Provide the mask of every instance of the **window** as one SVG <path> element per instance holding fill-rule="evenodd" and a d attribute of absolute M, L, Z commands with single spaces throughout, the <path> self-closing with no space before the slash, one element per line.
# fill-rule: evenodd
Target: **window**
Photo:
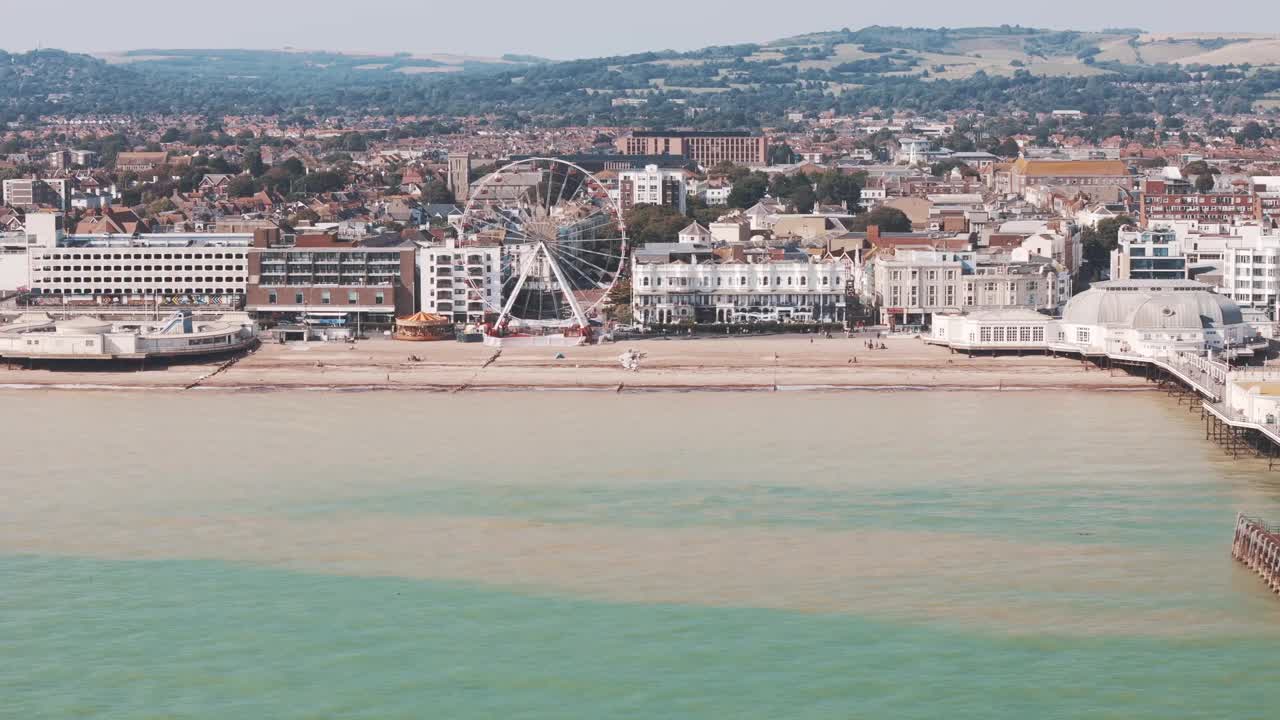
<path fill-rule="evenodd" d="M 295 304 L 301 305 L 305 304 L 304 295 L 302 292 L 295 292 Z"/>
<path fill-rule="evenodd" d="M 1032 327 L 1022 327 L 1019 331 L 1020 337 L 1020 341 L 1024 343 L 1032 342 Z"/>
<path fill-rule="evenodd" d="M 1079 343 L 1086 344 L 1090 342 L 1090 329 L 1086 328 L 1077 328 L 1076 333 L 1076 341 Z"/>
<path fill-rule="evenodd" d="M 1036 327 L 1032 329 L 1032 334 L 1033 342 L 1043 342 L 1045 335 L 1045 331 L 1043 327 Z"/>
<path fill-rule="evenodd" d="M 268 294 L 268 304 L 278 304 L 278 299 L 277 293 L 275 290 L 271 290 Z"/>
<path fill-rule="evenodd" d="M 348 294 L 348 304 L 353 305 L 358 304 L 358 292 L 354 291 L 350 291 Z"/>
<path fill-rule="evenodd" d="M 992 328 L 988 327 L 980 327 L 980 341 L 984 343 L 990 343 L 992 340 Z"/>
<path fill-rule="evenodd" d="M 1005 328 L 1001 327 L 991 328 L 993 342 L 1001 343 L 1005 342 Z"/>
<path fill-rule="evenodd" d="M 378 291 L 375 296 L 375 304 L 380 305 L 385 303 L 384 297 L 384 293 Z"/>

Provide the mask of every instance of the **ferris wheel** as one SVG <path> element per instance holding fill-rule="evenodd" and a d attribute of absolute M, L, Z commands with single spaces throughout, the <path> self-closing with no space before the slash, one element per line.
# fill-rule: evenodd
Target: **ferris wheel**
<path fill-rule="evenodd" d="M 534 158 L 511 163 L 487 176 L 474 189 L 458 227 L 461 247 L 500 247 L 501 297 L 479 293 L 498 317 L 499 328 L 507 325 L 540 328 L 588 327 L 624 270 L 628 251 L 623 217 L 604 186 L 588 172 L 571 163 L 552 158 Z"/>

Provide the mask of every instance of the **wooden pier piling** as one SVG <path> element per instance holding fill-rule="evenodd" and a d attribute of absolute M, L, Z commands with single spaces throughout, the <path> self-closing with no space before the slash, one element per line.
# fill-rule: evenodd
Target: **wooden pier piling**
<path fill-rule="evenodd" d="M 1232 557 L 1242 563 L 1258 574 L 1273 593 L 1280 594 L 1280 531 L 1255 518 L 1239 514 L 1237 520 L 1232 549 Z"/>

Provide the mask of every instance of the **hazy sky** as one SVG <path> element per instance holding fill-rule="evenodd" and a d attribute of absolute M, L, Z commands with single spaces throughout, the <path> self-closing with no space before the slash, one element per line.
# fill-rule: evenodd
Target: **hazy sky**
<path fill-rule="evenodd" d="M 642 0 L 634 3 L 579 0 L 352 0 L 222 0 L 210 4 L 151 0 L 32 2 L 0 0 L 0 23 L 11 29 L 0 37 L 0 47 L 12 51 L 41 46 L 88 52 L 146 48 L 296 48 L 366 51 L 448 52 L 481 55 L 523 53 L 555 58 L 589 57 L 656 49 L 691 49 L 707 45 L 763 41 L 805 32 L 872 25 L 951 26 L 1015 24 L 1082 30 L 1106 27 L 1140 27 L 1151 31 L 1280 32 L 1280 3 L 1257 0 L 1231 6 L 1231 12 L 1206 12 L 1204 3 L 1194 0 L 1151 1 L 1079 0 L 1059 3 L 923 0 L 911 3 L 857 3 L 846 0 Z"/>

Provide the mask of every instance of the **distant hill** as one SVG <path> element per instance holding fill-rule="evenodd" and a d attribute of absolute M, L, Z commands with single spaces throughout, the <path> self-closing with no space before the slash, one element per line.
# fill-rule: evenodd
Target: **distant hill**
<path fill-rule="evenodd" d="M 142 49 L 94 57 L 51 50 L 0 56 L 0 117 L 97 112 L 130 113 L 281 113 L 438 115 L 497 114 L 506 127 L 533 119 L 553 123 L 681 124 L 714 127 L 776 124 L 790 112 L 855 112 L 874 107 L 934 112 L 973 109 L 994 113 L 1072 108 L 1089 113 L 1238 113 L 1280 106 L 1280 34 L 1151 34 L 1135 28 L 1080 32 L 1017 27 L 917 28 L 877 26 L 806 34 L 765 43 L 710 47 L 689 52 L 663 51 L 559 62 L 521 55 L 481 58 L 439 54 L 362 54 L 299 50 L 208 50 Z"/>
<path fill-rule="evenodd" d="M 371 53 L 345 53 L 292 49 L 275 50 L 203 49 L 140 49 L 124 52 L 101 54 L 97 56 L 109 64 L 127 66 L 145 71 L 181 73 L 220 78 L 259 78 L 275 73 L 304 73 L 319 76 L 342 76 L 349 73 L 369 75 L 473 72 L 510 70 L 546 61 L 518 56 L 491 58 L 443 54 L 416 55 L 408 53 L 383 54 Z"/>

